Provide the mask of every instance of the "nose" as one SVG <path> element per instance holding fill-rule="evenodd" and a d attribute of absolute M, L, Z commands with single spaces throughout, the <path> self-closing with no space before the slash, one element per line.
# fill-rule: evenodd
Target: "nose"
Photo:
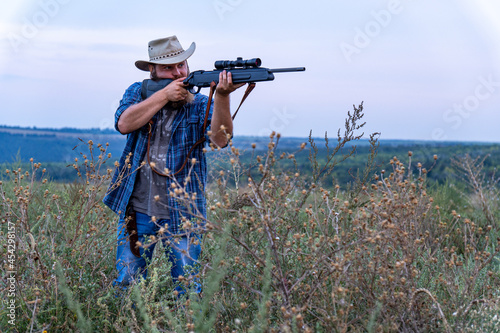
<path fill-rule="evenodd" d="M 172 71 L 173 76 L 178 77 L 180 77 L 180 72 L 179 68 L 175 67 L 174 68 Z"/>

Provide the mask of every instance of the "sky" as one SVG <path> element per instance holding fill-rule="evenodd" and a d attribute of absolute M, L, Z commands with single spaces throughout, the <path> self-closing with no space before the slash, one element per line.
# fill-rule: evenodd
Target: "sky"
<path fill-rule="evenodd" d="M 336 137 L 338 129 L 343 130 L 347 112 L 362 103 L 364 107 L 365 135 L 379 131 L 381 139 L 500 142 L 500 2 L 496 0 L 384 0 L 327 1 L 265 0 L 144 0 L 16 0 L 2 3 L 0 15 L 0 84 L 1 108 L 0 125 L 60 128 L 113 128 L 115 110 L 126 88 L 132 83 L 146 79 L 148 74 L 134 67 L 135 60 L 148 60 L 147 45 L 150 40 L 176 35 L 185 49 L 194 41 L 197 49 L 189 61 L 190 70 L 212 70 L 215 60 L 261 58 L 263 68 L 306 67 L 305 72 L 275 74 L 275 81 L 259 82 L 235 119 L 235 135 L 268 135 L 272 130 L 289 137 L 307 137 L 311 130 L 314 137 Z M 232 93 L 233 112 L 242 97 L 244 88 Z"/>

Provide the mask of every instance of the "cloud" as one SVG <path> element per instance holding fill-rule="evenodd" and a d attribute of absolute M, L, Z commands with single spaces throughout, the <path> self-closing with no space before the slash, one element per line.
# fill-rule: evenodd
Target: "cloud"
<path fill-rule="evenodd" d="M 1 10 L 5 19 L 0 20 L 0 84 L 5 96 L 4 105 L 20 108 L 3 120 L 15 124 L 19 119 L 26 122 L 45 119 L 34 108 L 42 109 L 55 125 L 75 127 L 75 123 L 87 127 L 98 126 L 104 117 L 112 116 L 112 107 L 128 85 L 147 76 L 134 67 L 134 60 L 147 58 L 147 41 L 176 33 L 185 47 L 195 40 L 198 49 L 190 59 L 191 70 L 212 69 L 215 60 L 261 57 L 264 68 L 306 66 L 306 72 L 277 74 L 274 82 L 259 83 L 243 108 L 252 116 L 240 115 L 245 122 L 240 124 L 240 131 L 254 133 L 260 129 L 286 124 L 283 128 L 284 133 L 302 135 L 312 128 L 319 133 L 336 131 L 334 124 L 343 122 L 343 112 L 364 99 L 370 126 L 384 128 L 386 138 L 404 135 L 408 116 L 418 114 L 437 123 L 426 124 L 422 121 L 413 129 L 412 136 L 424 135 L 427 139 L 433 127 L 439 126 L 444 112 L 471 94 L 480 76 L 497 75 L 494 80 L 500 80 L 499 59 L 500 25 L 497 21 L 500 6 L 491 0 L 460 1 L 456 4 L 432 1 L 387 0 L 346 2 L 312 0 L 308 2 L 249 0 L 201 0 L 156 2 L 153 9 L 130 0 L 118 1 L 26 0 L 7 2 Z M 471 117 L 491 115 L 499 94 L 493 94 Z M 341 48 L 342 43 L 353 45 L 357 50 L 348 61 Z M 8 33 L 22 37 L 15 48 Z M 450 138 L 460 137 L 460 133 L 444 128 Z M 390 113 L 397 114 L 398 124 L 389 124 Z M 387 16 L 391 4 L 399 3 L 399 9 Z M 25 90 L 29 90 L 36 101 L 27 102 Z M 76 118 L 67 117 L 69 108 L 73 108 Z M 283 120 L 283 114 L 292 114 L 297 117 Z M 489 129 L 476 129 L 476 133 L 487 133 Z M 47 9 L 42 4 L 59 4 Z M 238 102 L 240 97 L 236 95 L 232 100 Z"/>

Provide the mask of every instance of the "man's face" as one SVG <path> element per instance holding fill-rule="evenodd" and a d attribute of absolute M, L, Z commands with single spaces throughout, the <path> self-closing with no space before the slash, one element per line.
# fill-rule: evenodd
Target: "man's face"
<path fill-rule="evenodd" d="M 187 77 L 188 73 L 188 68 L 187 63 L 188 62 L 184 61 L 176 64 L 168 65 L 154 65 L 154 69 L 157 79 L 170 79 L 175 80 L 183 77 Z"/>

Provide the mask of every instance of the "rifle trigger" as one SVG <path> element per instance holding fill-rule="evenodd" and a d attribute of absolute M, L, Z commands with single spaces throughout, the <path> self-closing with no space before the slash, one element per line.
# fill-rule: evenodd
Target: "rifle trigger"
<path fill-rule="evenodd" d="M 197 87 L 197 90 L 193 89 L 195 88 L 193 87 L 187 90 L 189 91 L 189 92 L 193 94 L 198 94 L 200 92 L 201 88 L 202 87 Z"/>

